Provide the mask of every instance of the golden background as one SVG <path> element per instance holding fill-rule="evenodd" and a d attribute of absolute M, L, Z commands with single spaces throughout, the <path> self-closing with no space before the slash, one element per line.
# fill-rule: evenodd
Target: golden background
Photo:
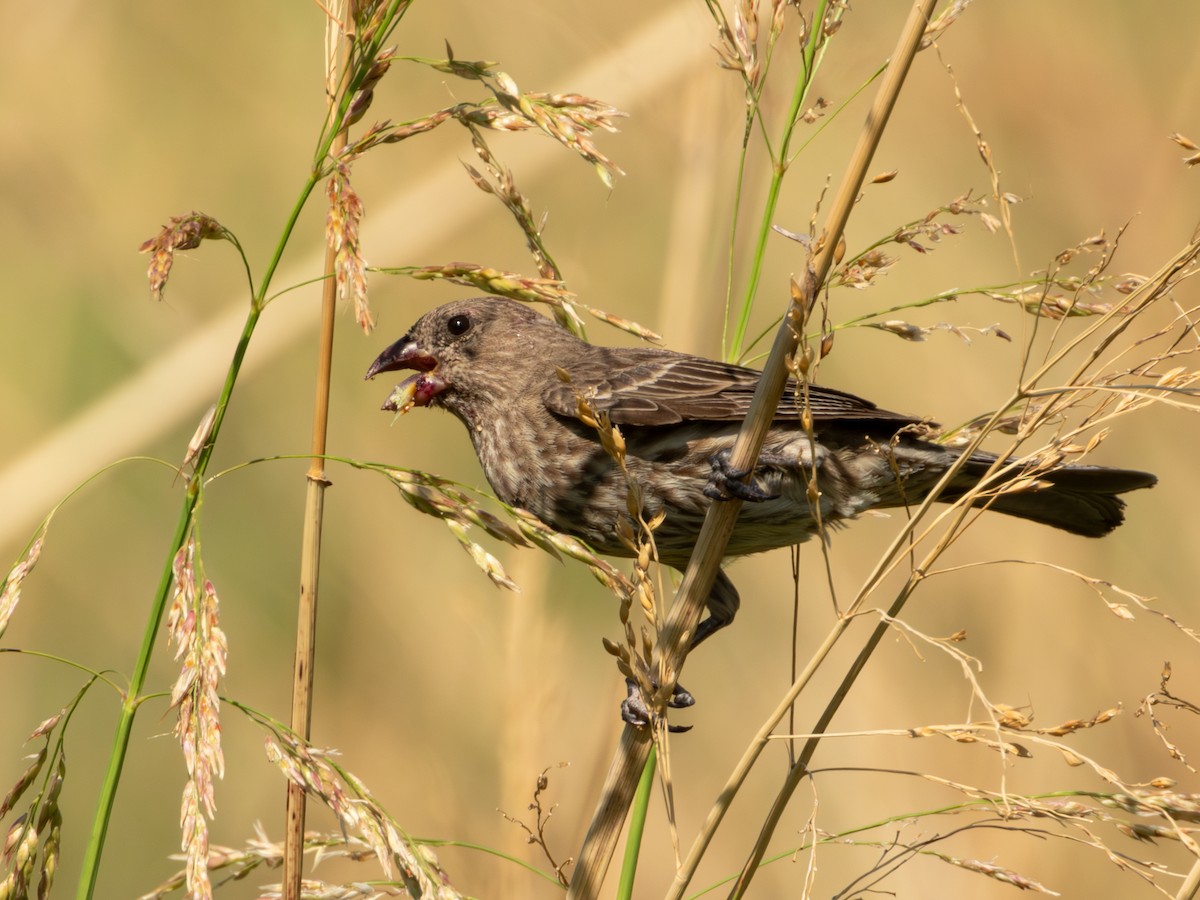
<path fill-rule="evenodd" d="M 307 170 L 323 110 L 320 9 L 310 4 L 13 4 L 5 4 L 2 156 L 4 351 L 0 356 L 0 561 L 16 560 L 40 517 L 87 474 L 120 457 L 151 454 L 176 463 L 221 383 L 247 299 L 240 264 L 226 245 L 208 244 L 178 260 L 162 305 L 149 301 L 139 244 L 172 215 L 201 209 L 237 233 L 259 275 Z M 524 818 L 536 774 L 552 764 L 550 842 L 560 858 L 576 852 L 616 739 L 621 682 L 599 639 L 620 634 L 613 600 L 578 567 L 553 564 L 537 553 L 494 549 L 524 590 L 516 596 L 493 589 L 439 524 L 412 511 L 382 479 L 334 464 L 327 499 L 313 741 L 335 748 L 411 834 L 493 846 L 545 865 L 496 809 Z M 582 91 L 630 113 L 620 132 L 597 142 L 626 172 L 610 193 L 573 155 L 534 134 L 488 136 L 538 214 L 549 211 L 545 239 L 581 299 L 659 330 L 673 349 L 718 354 L 734 170 L 743 124 L 740 80 L 715 66 L 714 33 L 703 3 L 416 4 L 397 33 L 398 53 L 497 60 L 524 90 Z M 835 320 L 957 286 L 1006 282 L 1048 265 L 1061 248 L 1130 223 L 1114 271 L 1151 272 L 1192 236 L 1200 187 L 1167 134 L 1200 135 L 1200 6 L 1011 1 L 975 4 L 939 43 L 1013 193 L 1018 264 L 1007 241 L 972 222 L 925 258 L 909 253 L 872 291 L 835 294 Z M 905 618 L 930 635 L 965 630 L 990 698 L 1030 709 L 1044 726 L 1123 704 L 1124 716 L 1073 741 L 1131 782 L 1169 775 L 1194 792 L 1200 783 L 1133 713 L 1170 659 L 1177 693 L 1197 700 L 1198 645 L 1154 615 L 1122 621 L 1074 579 L 1024 568 L 995 567 L 927 583 Z M 59 512 L 4 642 L 128 674 L 173 529 L 182 488 L 163 467 L 133 462 L 101 476 Z M 1195 418 L 1157 412 L 1123 420 L 1096 459 L 1159 473 L 1161 486 L 1131 498 L 1128 525 L 1101 543 L 987 516 L 954 549 L 951 559 L 1044 558 L 1158 598 L 1158 607 L 1194 626 L 1198 555 Z M 238 470 L 209 486 L 199 535 L 231 645 L 226 694 L 286 719 L 305 463 L 289 460 Z M 788 680 L 792 585 L 786 552 L 734 565 L 744 604 L 736 625 L 697 654 L 683 679 L 701 705 L 679 718 L 697 727 L 671 745 L 682 847 Z M 499 205 L 470 185 L 458 161 L 473 161 L 465 132 L 452 126 L 371 154 L 356 166 L 353 182 L 365 201 L 364 252 L 371 265 L 419 265 L 466 260 L 534 274 L 520 237 Z M 330 453 L 420 468 L 482 486 L 468 440 L 452 417 L 419 410 L 393 424 L 378 409 L 390 384 L 360 380 L 370 360 L 425 310 L 470 290 L 373 275 L 370 286 L 380 330 L 366 340 L 343 314 L 335 354 Z M 873 330 L 841 333 L 821 379 L 892 408 L 957 424 L 1007 396 L 1021 344 L 938 333 L 916 345 Z M 869 189 L 847 232 L 851 250 L 989 180 L 937 55 L 920 55 L 872 170 L 899 169 L 895 182 Z M 317 290 L 308 287 L 277 301 L 263 318 L 210 471 L 309 447 Z M 135 897 L 173 872 L 183 768 L 163 700 L 142 709 L 113 821 L 98 897 Z M 889 636 L 833 726 L 838 731 L 905 728 L 980 715 L 955 662 Z M 919 770 L 997 790 L 1104 789 L 1100 779 L 1044 750 L 1008 768 L 987 748 L 879 736 L 827 740 L 814 765 Z M 1151 890 L 1086 847 L 981 829 L 940 845 L 943 852 L 1001 863 L 1070 897 L 1150 896 Z M 213 843 L 239 846 L 257 821 L 281 837 L 283 781 L 262 754 L 262 735 L 229 706 L 222 716 L 228 775 L 218 787 Z M 116 719 L 116 695 L 97 687 L 70 726 L 60 893 L 71 892 Z M 0 657 L 0 791 L 22 771 L 23 737 L 73 695 L 80 672 L 31 655 Z M 818 825 L 829 832 L 955 802 L 959 795 L 910 777 L 853 771 L 817 776 Z M 841 103 L 889 53 L 907 5 L 856 2 L 828 55 L 816 92 Z M 861 99 L 802 153 L 786 185 L 777 223 L 804 232 L 824 179 L 839 177 L 866 105 Z M 696 891 L 739 868 L 785 766 L 774 749 L 739 796 L 693 885 Z M 368 118 L 406 119 L 481 93 L 477 86 L 399 62 L 383 82 Z M 555 897 L 543 881 L 489 855 L 445 847 L 438 855 L 459 890 L 478 897 Z M 916 859 L 881 886 L 903 897 L 1011 896 L 1012 888 L 931 859 Z M 869 517 L 833 540 L 834 581 L 842 594 L 855 590 L 895 525 Z M 1018 339 L 1030 323 L 1014 307 L 973 299 L 905 316 L 921 324 L 1001 325 Z M 827 630 L 831 613 L 816 546 L 803 553 L 801 659 Z M 304 215 L 276 286 L 318 276 L 324 210 L 318 199 Z M 800 248 L 773 237 L 752 334 L 782 308 Z M 657 792 L 636 896 L 660 896 L 671 875 L 672 856 Z M 817 896 L 829 896 L 875 861 L 875 849 L 820 849 Z M 752 896 L 798 896 L 807 857 L 768 866 Z M 774 839 L 779 851 L 799 844 L 814 794 L 802 786 Z M 1115 850 L 1191 867 L 1179 847 L 1145 847 L 1096 825 Z M 964 825 L 963 817 L 882 828 L 874 838 L 927 836 Z M 797 722 L 806 729 L 841 670 L 834 664 L 802 705 Z M 1200 754 L 1197 724 L 1175 715 L 1170 739 Z M 175 669 L 162 639 L 150 684 L 169 690 Z M 327 865 L 315 873 L 330 880 L 374 877 L 374 868 Z M 260 871 L 220 895 L 246 898 L 279 873 Z M 759 152 L 749 170 L 747 198 L 760 200 L 766 179 Z M 791 89 L 785 78 L 768 91 L 766 108 L 777 117 Z M 628 340 L 595 323 L 593 341 Z M 325 812 L 310 812 L 312 827 L 336 828 Z"/>

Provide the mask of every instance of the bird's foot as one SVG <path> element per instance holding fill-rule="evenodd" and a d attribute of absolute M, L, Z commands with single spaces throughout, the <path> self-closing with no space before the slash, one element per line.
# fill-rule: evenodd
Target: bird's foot
<path fill-rule="evenodd" d="M 762 477 L 755 475 L 748 481 L 743 481 L 752 471 L 732 466 L 730 460 L 731 448 L 725 448 L 711 456 L 712 473 L 702 492 L 709 498 L 720 501 L 735 499 L 750 502 L 762 502 L 776 499 L 781 495 L 764 488 Z M 781 465 L 786 461 L 769 454 L 763 454 L 758 458 L 759 465 Z"/>
<path fill-rule="evenodd" d="M 621 717 L 626 723 L 640 728 L 652 724 L 653 716 L 636 681 L 627 678 L 627 697 L 621 704 Z M 694 705 L 695 699 L 688 691 L 678 684 L 674 686 L 672 695 L 667 704 L 670 708 L 685 708 Z M 690 731 L 692 726 L 668 725 L 668 732 L 681 733 Z"/>

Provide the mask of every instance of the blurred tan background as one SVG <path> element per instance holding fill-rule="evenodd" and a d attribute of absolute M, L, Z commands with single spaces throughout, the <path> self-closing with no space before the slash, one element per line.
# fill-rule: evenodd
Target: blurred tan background
<path fill-rule="evenodd" d="M 239 262 L 225 245 L 207 245 L 177 262 L 163 305 L 151 303 L 137 246 L 172 215 L 202 209 L 237 233 L 259 275 L 306 171 L 323 107 L 320 9 L 310 4 L 141 5 L 6 3 L 1 188 L 5 352 L 0 355 L 0 566 L 15 560 L 41 515 L 82 478 L 121 456 L 152 455 L 177 463 L 198 420 L 217 394 L 247 299 Z M 617 736 L 620 680 L 599 639 L 619 635 L 614 602 L 579 569 L 497 549 L 524 592 L 498 593 L 439 524 L 410 510 L 382 480 L 334 464 L 327 499 L 314 741 L 335 748 L 412 834 L 493 846 L 545 865 L 496 809 L 524 817 L 537 772 L 552 764 L 550 843 L 560 858 L 576 851 Z M 711 23 L 702 3 L 521 3 L 416 5 L 398 33 L 399 54 L 493 58 L 526 90 L 583 91 L 629 112 L 621 133 L 598 142 L 627 172 L 610 194 L 579 160 L 537 135 L 494 135 L 490 142 L 539 213 L 549 211 L 546 241 L 582 300 L 655 327 L 674 348 L 717 355 L 742 98 L 736 75 L 716 69 Z M 1131 224 L 1114 270 L 1151 272 L 1188 240 L 1197 221 L 1200 172 L 1185 170 L 1169 132 L 1200 137 L 1200 6 L 1014 1 L 975 4 L 940 43 L 1009 189 L 1027 199 L 1014 209 L 1019 266 L 1006 240 L 973 223 L 926 258 L 909 253 L 872 291 L 837 296 L 837 319 L 959 286 L 1014 281 L 1086 236 Z M 1121 621 L 1075 580 L 1029 569 L 996 568 L 931 581 L 905 617 L 931 635 L 965 630 L 990 698 L 1030 709 L 1043 726 L 1123 704 L 1126 714 L 1075 743 L 1132 782 L 1167 775 L 1200 792 L 1197 776 L 1168 756 L 1136 708 L 1170 659 L 1177 693 L 1197 701 L 1198 645 L 1154 615 Z M 166 469 L 130 462 L 98 479 L 60 512 L 4 642 L 128 674 L 182 497 Z M 209 487 L 200 532 L 207 574 L 216 582 L 231 650 L 226 694 L 286 719 L 305 464 L 281 461 L 236 472 Z M 1197 624 L 1196 420 L 1158 413 L 1122 421 L 1097 460 L 1159 472 L 1162 486 L 1131 498 L 1129 522 L 1115 537 L 1096 543 L 993 517 L 977 523 L 950 559 L 1046 558 L 1158 598 L 1159 609 Z M 734 565 L 744 602 L 737 624 L 691 661 L 684 681 L 701 701 L 672 752 L 683 848 L 742 750 L 788 681 L 792 585 L 786 552 Z M 368 156 L 354 170 L 366 206 L 364 253 L 377 266 L 472 261 L 534 274 L 520 238 L 499 205 L 470 185 L 458 162 L 473 157 L 464 131 L 451 127 Z M 360 380 L 370 360 L 421 313 L 468 290 L 374 276 L 370 287 L 380 329 L 366 340 L 343 314 L 336 349 L 330 453 L 431 470 L 482 486 L 467 438 L 452 417 L 419 410 L 394 424 L 377 410 L 390 385 Z M 863 330 L 841 334 L 822 379 L 893 408 L 955 424 L 999 402 L 1016 373 L 1020 344 L 936 334 L 922 345 Z M 922 53 L 873 167 L 901 176 L 870 191 L 848 230 L 851 250 L 989 180 L 937 55 Z M 316 293 L 307 288 L 278 301 L 263 318 L 212 471 L 257 457 L 306 451 L 311 410 Z M 173 872 L 183 768 L 161 701 L 142 710 L 115 815 L 99 897 L 135 897 Z M 887 638 L 834 728 L 842 732 L 962 721 L 980 712 L 953 661 Z M 825 742 L 815 765 L 916 770 L 1000 790 L 1104 789 L 1097 777 L 1046 751 L 1007 769 L 985 748 L 871 736 Z M 981 829 L 939 845 L 944 853 L 999 862 L 1070 897 L 1150 896 L 1151 890 L 1089 848 Z M 283 783 L 263 757 L 260 733 L 227 707 L 223 720 L 228 776 L 220 786 L 212 842 L 239 846 L 257 821 L 281 836 Z M 117 698 L 97 688 L 70 728 L 60 892 L 70 893 L 116 720 Z M 81 674 L 41 658 L 0 656 L 0 790 L 23 770 L 21 739 L 74 694 Z M 847 772 L 817 777 L 818 825 L 829 832 L 955 802 L 956 794 L 904 776 Z M 891 51 L 905 4 L 856 2 L 830 52 L 817 93 L 843 101 Z M 736 802 L 694 885 L 696 891 L 740 867 L 785 765 L 775 749 Z M 822 182 L 838 175 L 862 117 L 861 101 L 799 157 L 777 222 L 803 232 Z M 480 93 L 473 85 L 397 63 L 367 117 L 403 120 Z M 447 847 L 438 854 L 459 890 L 477 897 L 552 897 L 555 889 L 495 857 Z M 1014 888 L 923 858 L 880 885 L 904 898 L 1006 897 Z M 870 518 L 833 541 L 834 582 L 845 596 L 888 542 L 895 522 Z M 1029 324 L 1015 308 L 973 299 L 906 316 L 919 324 L 1001 325 L 1018 337 Z M 801 659 L 827 630 L 831 613 L 815 546 L 803 552 Z M 323 211 L 316 202 L 303 217 L 277 287 L 319 275 Z M 658 795 L 636 896 L 659 896 L 671 877 L 672 858 Z M 753 334 L 782 306 L 798 247 L 773 239 Z M 875 861 L 875 849 L 823 848 L 815 896 L 831 896 Z M 752 895 L 798 896 L 804 858 L 768 866 Z M 779 852 L 799 844 L 814 796 L 803 787 L 775 837 Z M 1095 831 L 1120 852 L 1191 866 L 1178 848 L 1140 846 L 1099 824 Z M 889 827 L 872 836 L 913 840 L 963 825 L 965 817 Z M 1172 715 L 1171 739 L 1200 759 L 1200 728 Z M 797 718 L 807 728 L 839 670 L 834 664 Z M 151 683 L 165 691 L 175 677 L 163 640 Z M 221 892 L 245 898 L 279 874 L 262 872 Z M 375 870 L 328 865 L 317 877 L 364 879 Z M 750 169 L 748 198 L 762 197 L 762 157 Z M 767 95 L 776 114 L 790 90 L 784 78 Z M 597 323 L 593 340 L 625 340 Z"/>

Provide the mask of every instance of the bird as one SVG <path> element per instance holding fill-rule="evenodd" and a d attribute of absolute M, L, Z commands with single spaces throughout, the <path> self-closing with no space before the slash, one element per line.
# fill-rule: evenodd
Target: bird
<path fill-rule="evenodd" d="M 626 474 L 601 444 L 594 423 L 582 420 L 579 399 L 619 428 L 625 444 L 625 467 L 639 485 L 643 518 L 663 517 L 653 536 L 658 560 L 679 570 L 686 568 L 709 504 L 736 497 L 745 501 L 725 551 L 728 559 L 799 543 L 872 510 L 918 505 L 963 452 L 921 436 L 922 418 L 890 411 L 854 395 L 811 383 L 803 393 L 789 380 L 753 472 L 734 471 L 728 459 L 762 374 L 757 370 L 658 347 L 612 347 L 584 342 L 553 320 L 516 301 L 496 296 L 451 301 L 428 312 L 375 359 L 364 376 L 411 370 L 382 408 L 399 413 L 421 405 L 448 410 L 466 426 L 484 475 L 500 501 L 527 510 L 554 529 L 581 539 L 600 553 L 626 558 L 635 552 L 620 536 L 622 518 L 628 519 Z M 1072 464 L 1028 472 L 1018 463 L 1005 468 L 999 479 L 1022 482 L 1019 490 L 987 490 L 973 504 L 1089 537 L 1102 537 L 1122 523 L 1125 504 L 1119 495 L 1155 485 L 1157 477 L 1145 471 Z M 693 635 L 692 648 L 732 622 L 741 600 L 729 576 L 721 570 L 706 601 L 706 616 Z M 996 455 L 974 451 L 938 497 L 950 503 L 971 491 L 995 469 Z"/>

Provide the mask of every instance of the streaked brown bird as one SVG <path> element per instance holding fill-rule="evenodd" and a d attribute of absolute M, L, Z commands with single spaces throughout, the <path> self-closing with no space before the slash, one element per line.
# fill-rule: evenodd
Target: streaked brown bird
<path fill-rule="evenodd" d="M 604 347 L 583 342 L 550 319 L 515 301 L 486 297 L 450 302 L 422 316 L 406 335 L 383 351 L 368 369 L 367 379 L 386 371 L 413 370 L 383 408 L 402 411 L 413 405 L 446 408 L 466 425 L 487 480 L 502 501 L 526 509 L 557 530 L 581 538 L 599 552 L 623 557 L 631 552 L 617 537 L 617 520 L 627 516 L 625 477 L 600 444 L 595 429 L 579 420 L 577 398 L 581 395 L 620 428 L 627 447 L 626 465 L 642 487 L 646 517 L 666 513 L 655 539 L 660 560 L 681 570 L 687 564 L 709 503 L 734 496 L 746 500 L 726 551 L 733 557 L 803 542 L 818 532 L 818 517 L 809 500 L 809 482 L 815 468 L 820 524 L 835 527 L 870 509 L 918 505 L 961 453 L 910 433 L 920 419 L 882 409 L 853 395 L 814 385 L 807 390 L 813 430 L 812 439 L 801 426 L 802 406 L 790 382 L 752 474 L 729 471 L 729 454 L 759 381 L 759 371 L 663 349 Z M 1157 477 L 1141 471 L 1079 465 L 1039 473 L 1031 488 L 979 498 L 977 505 L 1094 538 L 1106 534 L 1123 522 L 1123 493 L 1154 485 Z M 732 621 L 740 603 L 736 588 L 722 571 L 707 601 L 708 618 L 699 624 L 693 646 Z M 952 502 L 978 485 L 997 457 L 975 452 L 939 498 Z M 1005 478 L 1023 477 L 1017 466 Z"/>

